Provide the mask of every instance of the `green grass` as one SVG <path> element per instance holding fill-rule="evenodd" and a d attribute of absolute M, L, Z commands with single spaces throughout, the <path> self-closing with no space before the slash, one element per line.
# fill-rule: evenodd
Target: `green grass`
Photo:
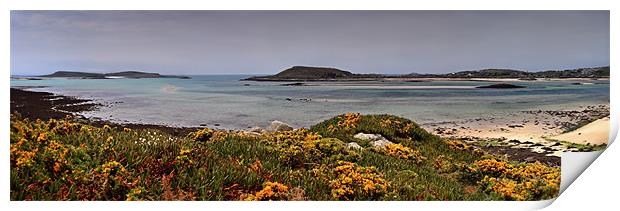
<path fill-rule="evenodd" d="M 601 113 L 603 114 L 599 114 L 588 119 L 582 120 L 577 121 L 576 123 L 569 126 L 565 128 L 564 129 L 562 133 L 567 133 L 578 129 L 597 120 L 598 120 L 607 116 L 609 116 L 609 113 Z"/>
<path fill-rule="evenodd" d="M 365 188 L 361 183 L 344 185 L 355 191 L 346 199 L 355 200 L 504 200 L 502 196 L 484 190 L 477 182 L 465 179 L 463 169 L 479 160 L 492 157 L 467 150 L 453 150 L 443 139 L 427 132 L 410 120 L 390 115 L 368 115 L 355 117 L 350 129 L 338 124 L 348 117 L 341 115 L 313 126 L 307 131 L 302 130 L 256 136 L 241 132 L 207 131 L 205 140 L 199 141 L 189 137 L 176 137 L 154 130 L 134 130 L 104 127 L 100 128 L 76 123 L 70 120 L 31 121 L 12 114 L 10 137 L 11 147 L 10 200 L 241 200 L 250 195 L 262 200 L 338 200 L 333 194 L 336 187 L 335 182 L 344 181 L 335 171 L 342 161 L 348 161 L 361 168 L 356 170 L 364 177 L 378 179 Z M 410 159 L 405 159 L 371 147 L 369 143 L 352 138 L 358 132 L 380 134 L 394 142 L 418 152 L 425 158 L 420 162 Z M 273 194 L 267 182 L 276 182 L 288 187 Z M 358 142 L 365 147 L 361 152 L 344 147 L 348 142 Z M 386 190 L 374 190 L 382 181 L 390 185 Z M 373 176 L 366 168 L 376 169 L 377 175 Z"/>
<path fill-rule="evenodd" d="M 573 143 L 571 142 L 553 139 L 547 138 L 545 140 L 554 142 L 559 143 L 563 145 L 568 149 L 577 149 L 578 152 L 584 152 L 599 151 L 604 150 L 607 148 L 607 144 L 602 144 L 592 145 L 588 143 L 586 144 Z"/>

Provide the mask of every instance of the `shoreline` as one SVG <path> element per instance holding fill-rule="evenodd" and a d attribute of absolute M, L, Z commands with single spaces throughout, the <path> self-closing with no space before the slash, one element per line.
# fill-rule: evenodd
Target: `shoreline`
<path fill-rule="evenodd" d="M 75 119 L 79 122 L 100 127 L 104 125 L 115 127 L 120 130 L 124 128 L 137 129 L 153 129 L 162 131 L 175 136 L 184 136 L 192 132 L 205 127 L 176 127 L 152 124 L 126 123 L 116 123 L 104 120 L 92 118 L 86 118 L 78 113 L 82 112 L 97 110 L 102 104 L 95 103 L 91 100 L 53 94 L 48 92 L 30 91 L 11 87 L 11 113 L 16 112 L 20 113 L 25 118 L 46 120 L 52 118 L 64 118 L 68 115 Z M 504 156 L 511 160 L 522 162 L 528 162 L 539 161 L 549 165 L 560 166 L 560 156 L 549 156 L 543 153 L 529 150 L 530 149 L 511 146 L 503 146 L 483 145 L 464 140 L 477 146 L 493 154 Z M 432 133 L 436 132 L 421 125 L 421 127 Z M 78 102 L 85 106 L 74 106 L 74 102 Z M 74 108 L 70 110 L 62 110 L 56 108 L 66 108 Z"/>
<path fill-rule="evenodd" d="M 28 87 L 10 87 L 10 113 L 18 112 L 24 118 L 45 120 L 52 119 L 62 119 L 68 116 L 75 119 L 79 122 L 97 126 L 108 125 L 120 129 L 124 128 L 137 129 L 151 129 L 160 130 L 176 136 L 183 136 L 196 130 L 201 129 L 201 127 L 173 127 L 162 125 L 151 124 L 129 123 L 122 124 L 94 118 L 86 118 L 78 113 L 80 112 L 93 111 L 104 105 L 100 103 L 94 103 L 92 99 L 79 99 L 74 97 L 59 95 L 48 92 L 23 90 Z"/>
<path fill-rule="evenodd" d="M 565 141 L 578 144 L 584 144 L 595 145 L 606 144 L 609 142 L 610 120 L 610 115 L 596 120 L 574 130 L 554 136 L 549 138 L 560 141 Z"/>
<path fill-rule="evenodd" d="M 430 82 L 453 81 L 466 81 L 489 82 L 536 82 L 559 81 L 609 81 L 609 78 L 533 78 L 529 79 L 515 78 L 461 78 L 439 77 L 375 77 L 365 78 L 361 77 L 359 78 L 346 78 L 324 79 L 314 79 L 292 78 L 289 79 L 285 78 L 247 78 L 239 80 L 241 81 L 272 82 L 353 82 L 376 81 L 405 82 Z"/>
<path fill-rule="evenodd" d="M 438 123 L 425 124 L 421 126 L 435 134 L 445 138 L 461 139 L 467 142 L 484 146 L 506 146 L 523 149 L 549 156 L 560 157 L 562 152 L 569 151 L 575 152 L 582 151 L 586 148 L 595 149 L 606 146 L 608 141 L 609 121 L 609 105 L 603 104 L 594 106 L 586 106 L 576 110 L 538 110 L 522 111 L 518 113 L 508 113 L 501 117 L 480 118 Z M 583 141 L 582 138 L 597 140 L 595 141 Z"/>

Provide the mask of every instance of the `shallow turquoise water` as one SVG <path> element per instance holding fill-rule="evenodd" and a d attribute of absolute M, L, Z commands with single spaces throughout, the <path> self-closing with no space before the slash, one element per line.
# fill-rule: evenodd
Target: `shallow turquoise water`
<path fill-rule="evenodd" d="M 83 114 L 121 122 L 137 122 L 163 124 L 177 126 L 195 126 L 206 124 L 211 127 L 215 124 L 221 125 L 215 128 L 241 129 L 257 125 L 263 126 L 273 120 L 284 121 L 297 127 L 308 126 L 335 115 L 348 112 L 373 113 L 389 113 L 410 118 L 420 123 L 441 122 L 485 116 L 494 116 L 526 110 L 551 109 L 575 109 L 585 105 L 609 104 L 609 81 L 593 81 L 593 84 L 575 85 L 573 81 L 517 82 L 512 84 L 528 86 L 524 89 L 450 89 L 440 88 L 446 86 L 476 86 L 493 84 L 493 82 L 360 82 L 338 83 L 340 85 L 367 85 L 367 88 L 353 88 L 349 86 L 282 86 L 277 82 L 255 82 L 238 80 L 249 76 L 237 75 L 221 75 L 217 76 L 192 76 L 192 79 L 122 79 L 100 80 L 65 79 L 35 80 L 11 80 L 11 86 L 48 86 L 50 87 L 33 89 L 84 98 L 91 98 L 106 102 L 117 102 L 93 112 Z M 379 89 L 374 86 L 434 86 L 439 88 L 430 89 Z M 299 99 L 312 99 L 307 101 Z"/>

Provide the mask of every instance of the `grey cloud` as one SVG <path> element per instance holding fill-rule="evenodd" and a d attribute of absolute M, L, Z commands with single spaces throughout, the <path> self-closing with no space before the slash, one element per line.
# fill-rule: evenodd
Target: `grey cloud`
<path fill-rule="evenodd" d="M 11 74 L 41 74 L 63 69 L 91 71 L 108 71 L 128 69 L 180 74 L 269 74 L 294 65 L 332 66 L 357 72 L 394 73 L 425 72 L 449 72 L 461 70 L 497 67 L 533 70 L 557 69 L 609 65 L 609 11 L 11 11 Z"/>

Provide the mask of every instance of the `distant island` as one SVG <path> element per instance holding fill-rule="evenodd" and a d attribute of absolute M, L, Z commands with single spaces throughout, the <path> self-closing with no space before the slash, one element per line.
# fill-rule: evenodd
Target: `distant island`
<path fill-rule="evenodd" d="M 357 74 L 347 71 L 334 68 L 322 67 L 294 66 L 285 70 L 284 70 L 277 74 L 269 76 L 256 76 L 244 79 L 242 80 L 259 81 L 321 81 L 338 80 L 336 81 L 345 80 L 374 80 L 385 77 L 384 75 L 376 74 Z"/>
<path fill-rule="evenodd" d="M 134 79 L 143 78 L 173 78 L 188 79 L 191 77 L 185 76 L 161 75 L 158 73 L 152 73 L 136 71 L 128 71 L 109 73 L 93 73 L 85 72 L 63 71 L 58 71 L 51 74 L 39 76 L 39 77 L 46 78 L 60 77 L 67 78 L 95 79 L 105 79 L 126 78 L 130 78 Z"/>
<path fill-rule="evenodd" d="M 472 71 L 462 71 L 453 73 L 441 74 L 410 74 L 405 76 L 424 78 L 425 77 L 452 78 L 518 78 L 524 80 L 540 78 L 608 78 L 610 75 L 610 69 L 609 65 L 604 67 L 583 68 L 563 70 L 552 70 L 536 72 L 508 69 L 487 69 Z"/>
<path fill-rule="evenodd" d="M 415 73 L 400 75 L 366 74 L 358 74 L 347 71 L 334 68 L 322 67 L 294 66 L 274 75 L 268 76 L 256 76 L 244 79 L 242 80 L 259 81 L 350 81 L 375 80 L 395 78 L 460 78 L 464 79 L 481 78 L 492 78 L 502 79 L 511 78 L 523 80 L 535 80 L 539 78 L 609 78 L 610 70 L 610 66 L 589 68 L 583 68 L 564 70 L 554 70 L 535 72 L 531 72 L 519 70 L 507 69 L 487 69 L 471 71 L 462 71 L 453 73 L 441 74 L 421 74 Z"/>

